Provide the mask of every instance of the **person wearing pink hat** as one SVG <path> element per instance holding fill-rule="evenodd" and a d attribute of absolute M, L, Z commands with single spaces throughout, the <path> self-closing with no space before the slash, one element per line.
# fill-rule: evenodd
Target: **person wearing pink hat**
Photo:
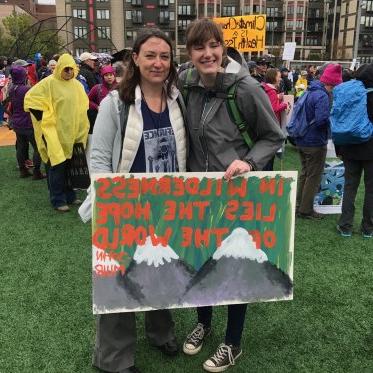
<path fill-rule="evenodd" d="M 296 139 L 296 143 L 299 153 L 302 167 L 298 182 L 297 207 L 297 217 L 307 219 L 321 219 L 323 216 L 317 213 L 313 210 L 313 201 L 319 187 L 325 163 L 330 126 L 329 118 L 330 116 L 330 110 L 331 94 L 334 87 L 342 82 L 342 69 L 341 65 L 335 64 L 329 64 L 325 69 L 319 80 L 313 80 L 308 89 L 308 94 L 305 106 L 308 129 L 303 137 Z"/>
<path fill-rule="evenodd" d="M 99 106 L 101 102 L 112 90 L 116 89 L 118 85 L 115 78 L 115 72 L 114 68 L 110 65 L 106 65 L 101 68 L 100 74 L 103 82 L 94 86 L 90 91 L 88 95 L 90 103 L 90 109 L 96 113 L 92 117 L 93 121 L 90 117 L 90 133 L 92 133 L 94 124 L 97 114 Z"/>

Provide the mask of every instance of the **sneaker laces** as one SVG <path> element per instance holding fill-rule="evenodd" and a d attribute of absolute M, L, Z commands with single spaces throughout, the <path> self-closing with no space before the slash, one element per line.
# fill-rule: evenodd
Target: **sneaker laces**
<path fill-rule="evenodd" d="M 226 355 L 228 355 L 228 358 L 231 365 L 235 365 L 235 359 L 232 352 L 232 348 L 230 346 L 223 343 L 219 345 L 217 350 L 213 356 L 210 358 L 213 359 L 218 363 L 226 358 Z"/>
<path fill-rule="evenodd" d="M 205 333 L 203 324 L 199 323 L 198 323 L 196 328 L 189 334 L 187 338 L 189 344 L 191 341 L 193 344 L 198 342 L 202 339 L 203 339 Z"/>

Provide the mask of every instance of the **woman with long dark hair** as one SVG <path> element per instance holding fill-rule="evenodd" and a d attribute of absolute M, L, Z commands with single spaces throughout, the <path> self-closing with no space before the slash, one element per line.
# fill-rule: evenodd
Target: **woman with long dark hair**
<path fill-rule="evenodd" d="M 132 57 L 117 91 L 113 91 L 101 102 L 93 133 L 91 157 L 91 173 L 110 173 L 181 172 L 186 170 L 186 142 L 183 116 L 177 100 L 179 93 L 175 86 L 176 71 L 173 62 L 172 46 L 168 37 L 158 29 L 149 29 L 143 31 L 134 42 Z M 111 372 L 138 372 L 134 360 L 136 340 L 136 324 L 134 312 L 103 314 L 97 317 L 96 341 L 93 364 L 100 369 Z M 174 325 L 169 309 L 145 312 L 146 334 L 151 344 L 157 347 L 166 355 L 175 355 L 178 351 L 173 329 Z M 121 123 L 121 114 L 124 110 L 129 114 L 126 123 Z M 90 214 L 84 204 L 80 210 L 81 216 L 85 221 L 84 210 Z"/>

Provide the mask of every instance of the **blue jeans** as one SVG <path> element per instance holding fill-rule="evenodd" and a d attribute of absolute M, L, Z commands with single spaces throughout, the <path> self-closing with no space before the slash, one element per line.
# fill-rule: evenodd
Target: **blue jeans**
<path fill-rule="evenodd" d="M 2 104 L 0 102 L 0 125 L 1 123 L 4 119 L 4 108 Z"/>
<path fill-rule="evenodd" d="M 76 200 L 76 194 L 74 190 L 68 185 L 67 174 L 67 161 L 54 166 L 47 165 L 48 186 L 50 197 L 51 205 L 55 208 L 68 204 L 70 204 Z"/>

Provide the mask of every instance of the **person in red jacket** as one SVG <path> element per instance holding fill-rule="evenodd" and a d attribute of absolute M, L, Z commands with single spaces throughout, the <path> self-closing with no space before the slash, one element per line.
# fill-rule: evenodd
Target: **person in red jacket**
<path fill-rule="evenodd" d="M 279 93 L 278 89 L 281 81 L 281 74 L 278 68 L 271 68 L 267 70 L 265 77 L 265 83 L 262 84 L 269 98 L 274 112 L 280 125 L 281 123 L 281 112 L 286 111 L 284 110 L 289 110 L 288 104 L 283 101 L 283 94 Z"/>
<path fill-rule="evenodd" d="M 275 68 L 269 68 L 266 72 L 265 77 L 265 81 L 262 85 L 266 93 L 270 100 L 271 105 L 277 119 L 279 126 L 281 126 L 281 112 L 287 110 L 291 110 L 287 103 L 283 102 L 283 93 L 279 93 L 279 87 L 281 80 L 281 73 L 279 69 Z M 272 171 L 274 162 L 274 156 L 262 170 L 268 171 Z"/>
<path fill-rule="evenodd" d="M 107 66 L 103 66 L 100 72 L 104 83 L 97 84 L 93 86 L 88 95 L 89 99 L 89 108 L 95 113 L 94 118 L 95 121 L 97 115 L 98 109 L 101 102 L 109 93 L 111 91 L 117 88 L 118 85 L 116 81 L 114 68 L 110 65 L 105 65 Z M 93 123 L 90 119 L 90 134 L 93 132 L 94 120 Z"/>

